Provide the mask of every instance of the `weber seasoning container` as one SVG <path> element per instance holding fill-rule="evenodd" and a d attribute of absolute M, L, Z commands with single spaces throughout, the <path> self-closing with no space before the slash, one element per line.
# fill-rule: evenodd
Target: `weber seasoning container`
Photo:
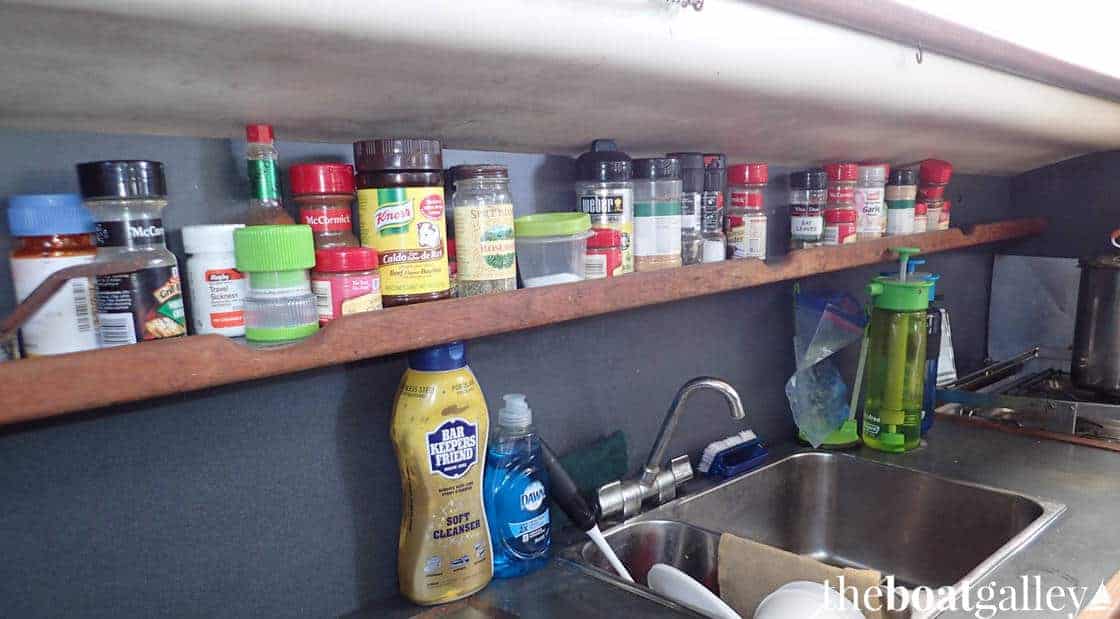
<path fill-rule="evenodd" d="M 450 298 L 449 264 L 445 248 L 446 228 L 441 144 L 434 139 L 386 138 L 354 142 L 353 146 L 357 175 L 360 232 L 362 245 L 375 249 L 379 255 L 383 303 L 386 307 Z"/>
<path fill-rule="evenodd" d="M 112 260 L 141 252 L 150 257 L 147 268 L 132 272 L 97 277 L 97 307 L 102 346 L 109 347 L 136 343 L 142 341 L 186 335 L 186 321 L 181 292 L 180 276 L 176 258 L 166 247 L 162 213 L 167 204 L 166 182 L 162 163 L 153 161 L 126 160 L 89 162 L 76 165 L 81 193 L 94 219 L 99 259 Z"/>

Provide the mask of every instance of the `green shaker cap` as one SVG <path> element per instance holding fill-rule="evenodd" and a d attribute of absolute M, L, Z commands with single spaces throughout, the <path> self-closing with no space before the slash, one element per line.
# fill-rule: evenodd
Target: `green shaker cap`
<path fill-rule="evenodd" d="M 901 452 L 905 450 L 905 437 L 902 433 L 882 432 L 879 437 L 879 439 L 885 451 L 896 452 Z"/>
<path fill-rule="evenodd" d="M 903 280 L 897 277 L 887 277 L 881 276 L 875 278 L 867 287 L 868 294 L 872 297 L 874 306 L 878 308 L 896 311 L 920 311 L 928 309 L 929 301 L 929 291 L 933 284 L 930 280 L 916 278 Z M 900 255 L 900 273 L 906 272 L 910 256 L 919 253 L 919 248 L 901 247 L 893 250 Z"/>
<path fill-rule="evenodd" d="M 589 215 L 585 213 L 561 212 L 557 213 L 543 213 L 523 216 L 514 219 L 515 237 L 542 237 L 576 235 L 590 230 L 591 224 Z"/>
<path fill-rule="evenodd" d="M 315 266 L 313 236 L 309 225 L 274 225 L 252 226 L 239 229 L 234 232 L 235 254 L 237 269 L 243 272 L 267 272 L 301 270 L 309 269 Z"/>

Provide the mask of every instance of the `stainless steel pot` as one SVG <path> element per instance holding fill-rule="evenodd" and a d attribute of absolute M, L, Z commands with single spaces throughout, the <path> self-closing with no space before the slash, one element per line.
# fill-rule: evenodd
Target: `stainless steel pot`
<path fill-rule="evenodd" d="M 1080 263 L 1081 271 L 1071 366 L 1072 381 L 1077 386 L 1120 397 L 1120 256 L 1101 256 L 1090 259 L 1083 259 Z"/>

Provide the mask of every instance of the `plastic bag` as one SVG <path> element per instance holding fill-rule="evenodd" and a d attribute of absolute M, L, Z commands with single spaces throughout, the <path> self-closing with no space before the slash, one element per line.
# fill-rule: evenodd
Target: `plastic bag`
<path fill-rule="evenodd" d="M 859 302 L 849 294 L 832 292 L 809 293 L 797 290 L 795 294 L 795 326 L 794 347 L 797 370 L 786 383 L 785 390 L 795 422 L 804 438 L 816 448 L 834 431 L 840 428 L 849 415 L 848 389 L 835 365 L 829 358 L 837 352 L 861 339 L 866 319 Z"/>

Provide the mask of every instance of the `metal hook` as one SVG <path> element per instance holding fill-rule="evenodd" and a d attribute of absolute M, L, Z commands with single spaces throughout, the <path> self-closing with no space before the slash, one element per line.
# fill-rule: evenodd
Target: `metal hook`
<path fill-rule="evenodd" d="M 920 42 L 918 42 L 917 47 L 916 58 L 916 62 L 921 65 L 923 61 L 923 51 L 922 46 Z"/>

